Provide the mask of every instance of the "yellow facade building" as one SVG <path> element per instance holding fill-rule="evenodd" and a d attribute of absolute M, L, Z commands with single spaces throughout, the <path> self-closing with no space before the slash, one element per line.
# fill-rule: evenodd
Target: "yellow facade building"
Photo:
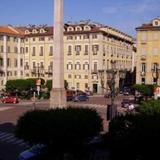
<path fill-rule="evenodd" d="M 136 28 L 137 32 L 137 52 L 136 77 L 136 83 L 139 84 L 160 84 L 159 78 L 160 56 L 160 19 L 159 17 L 154 19 L 149 23 L 145 24 L 142 24 L 142 26 Z"/>
<path fill-rule="evenodd" d="M 70 89 L 90 90 L 96 93 L 102 93 L 102 80 L 105 88 L 107 88 L 107 75 L 106 70 L 111 68 L 111 61 L 115 63 L 117 69 L 121 70 L 125 69 L 129 70 L 133 70 L 134 65 L 133 60 L 133 38 L 126 34 L 111 27 L 91 22 L 92 21 L 82 21 L 78 23 L 66 23 L 64 26 L 64 63 L 65 79 L 67 80 Z M 52 72 L 56 67 L 53 62 L 54 56 L 53 49 L 54 45 L 53 27 L 45 26 L 36 26 L 32 26 L 22 27 L 10 27 L 11 30 L 13 30 L 14 34 L 2 34 L 0 29 L 0 35 L 4 37 L 10 36 L 13 41 L 15 36 L 17 38 L 16 42 L 12 42 L 12 47 L 14 46 L 18 48 L 18 51 L 10 54 L 6 51 L 1 53 L 3 61 L 2 64 L 2 70 L 5 69 L 7 73 L 12 69 L 12 76 L 4 74 L 1 78 L 1 85 L 3 88 L 7 79 L 22 78 L 44 78 L 45 80 L 52 79 Z M 4 67 L 7 62 L 3 59 L 7 59 L 12 54 L 12 66 L 8 66 Z M 0 45 L 4 47 L 6 42 L 4 40 L 0 40 Z M 17 57 L 17 67 L 13 66 L 14 61 Z M 116 78 L 117 82 L 118 87 L 118 74 Z M 15 73 L 17 70 L 17 76 Z"/>

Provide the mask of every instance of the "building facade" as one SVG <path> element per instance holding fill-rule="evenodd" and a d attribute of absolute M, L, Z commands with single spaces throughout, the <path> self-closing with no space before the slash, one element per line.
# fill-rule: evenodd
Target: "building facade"
<path fill-rule="evenodd" d="M 145 24 L 142 24 L 142 26 L 136 28 L 137 34 L 137 52 L 136 77 L 136 83 L 139 84 L 159 84 L 160 82 L 159 78 L 160 60 L 160 19 L 159 17 L 154 19 L 149 23 Z"/>
<path fill-rule="evenodd" d="M 82 21 L 78 23 L 66 23 L 64 26 L 64 63 L 65 79 L 67 80 L 70 89 L 89 90 L 93 91 L 96 93 L 102 93 L 107 86 L 107 75 L 106 70 L 111 69 L 111 62 L 115 62 L 115 68 L 122 70 L 126 69 L 131 71 L 133 68 L 133 38 L 130 36 L 111 27 L 106 26 L 88 21 Z M 14 63 L 14 60 L 17 56 L 17 66 L 14 71 L 14 66 L 9 67 L 9 66 L 4 67 L 6 63 L 4 59 L 7 59 L 10 54 L 7 51 L 2 53 L 3 59 L 2 69 L 8 72 L 11 67 L 14 76 L 4 74 L 2 78 L 3 82 L 2 86 L 5 85 L 6 79 L 23 78 L 37 78 L 39 77 L 45 79 L 45 80 L 52 79 L 52 71 L 57 68 L 53 63 L 54 56 L 53 49 L 54 48 L 53 44 L 54 38 L 53 31 L 53 27 L 45 26 L 36 26 L 32 26 L 22 27 L 10 27 L 14 32 L 18 40 L 11 45 L 17 47 L 17 52 L 12 54 L 12 63 Z M 118 86 L 119 77 L 117 73 L 116 81 L 117 79 L 117 88 Z M 4 38 L 0 43 L 4 48 Z M 14 75 L 15 71 L 17 71 L 17 76 Z M 0 31 L 0 35 L 4 36 L 3 35 Z M 13 36 L 10 34 L 6 36 Z"/>

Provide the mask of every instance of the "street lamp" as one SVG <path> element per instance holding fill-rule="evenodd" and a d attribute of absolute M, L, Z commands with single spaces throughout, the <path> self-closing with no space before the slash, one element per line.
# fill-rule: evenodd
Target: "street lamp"
<path fill-rule="evenodd" d="M 159 77 L 160 69 L 157 63 L 154 63 L 152 69 L 151 69 L 153 80 L 153 81 L 157 86 Z"/>
<path fill-rule="evenodd" d="M 126 70 L 121 70 L 123 69 L 119 70 L 119 87 L 120 91 L 123 91 L 124 83 L 124 82 L 126 75 Z"/>
<path fill-rule="evenodd" d="M 113 119 L 116 115 L 116 109 L 117 109 L 115 104 L 114 103 L 116 94 L 116 90 L 115 87 L 116 81 L 115 81 L 117 73 L 117 68 L 116 70 L 115 65 L 116 61 L 111 61 L 111 69 L 109 69 L 106 71 L 108 79 L 107 78 L 107 83 L 111 93 L 111 103 L 112 104 L 108 105 L 107 109 L 107 113 L 109 114 L 107 117 L 108 120 Z"/>

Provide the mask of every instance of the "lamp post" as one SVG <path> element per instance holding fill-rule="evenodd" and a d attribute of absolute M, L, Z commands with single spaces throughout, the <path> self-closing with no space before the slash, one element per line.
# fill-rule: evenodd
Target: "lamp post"
<path fill-rule="evenodd" d="M 154 63 L 152 69 L 151 69 L 153 80 L 153 81 L 157 86 L 159 77 L 160 69 L 160 68 L 159 68 L 157 63 Z"/>
<path fill-rule="evenodd" d="M 114 103 L 116 94 L 115 90 L 116 92 L 115 87 L 116 81 L 115 81 L 117 73 L 117 68 L 116 70 L 115 65 L 116 61 L 111 61 L 111 69 L 109 69 L 106 71 L 108 79 L 107 78 L 107 83 L 111 93 L 111 103 L 107 108 L 108 111 L 106 112 L 110 114 L 107 116 L 108 121 L 109 120 L 113 119 L 116 115 L 116 105 Z"/>
<path fill-rule="evenodd" d="M 119 70 L 119 87 L 120 91 L 123 91 L 124 84 L 124 80 L 126 75 L 126 70 L 121 70 L 123 69 Z"/>

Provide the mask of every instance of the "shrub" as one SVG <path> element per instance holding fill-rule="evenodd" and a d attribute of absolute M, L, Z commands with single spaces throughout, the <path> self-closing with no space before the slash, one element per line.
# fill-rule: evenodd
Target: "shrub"
<path fill-rule="evenodd" d="M 32 144 L 34 143 L 38 143 L 47 144 L 48 146 L 52 146 L 52 150 L 62 151 L 68 151 L 79 150 L 77 149 L 85 144 L 89 138 L 92 138 L 98 134 L 102 129 L 102 120 L 95 110 L 91 109 L 77 108 L 62 108 L 64 109 L 44 110 L 38 110 L 30 111 L 26 113 L 21 117 L 19 119 L 16 128 L 16 136 Z"/>
<path fill-rule="evenodd" d="M 111 159 L 135 160 L 138 159 L 142 160 L 151 159 L 160 159 L 159 150 L 157 147 L 159 145 L 160 141 L 160 114 L 153 115 L 149 115 L 143 114 L 145 115 L 139 114 L 131 114 L 127 115 L 118 117 L 117 118 L 112 120 L 109 126 L 109 138 L 111 153 Z"/>

